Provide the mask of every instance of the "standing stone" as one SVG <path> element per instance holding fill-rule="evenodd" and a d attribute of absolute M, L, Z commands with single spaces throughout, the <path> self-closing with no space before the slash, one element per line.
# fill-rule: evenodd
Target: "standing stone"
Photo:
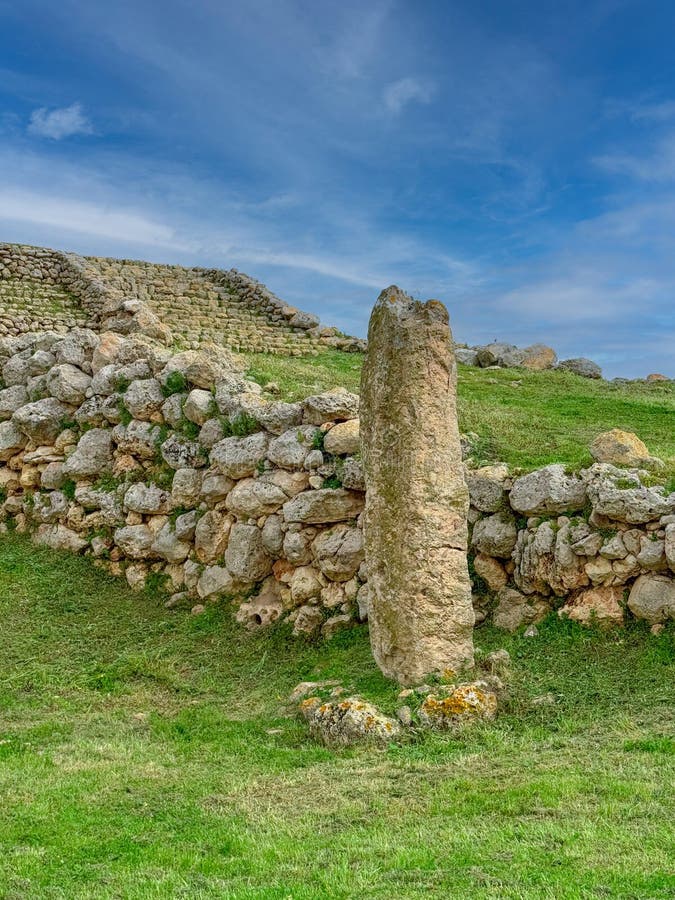
<path fill-rule="evenodd" d="M 366 482 L 365 541 L 368 573 L 370 638 L 374 656 L 384 674 L 406 684 L 420 683 L 426 675 L 473 664 L 472 630 L 474 622 L 467 559 L 467 516 L 470 499 L 463 475 L 456 409 L 456 372 L 447 310 L 439 301 L 417 302 L 394 286 L 381 292 L 371 316 L 361 387 L 361 441 Z"/>

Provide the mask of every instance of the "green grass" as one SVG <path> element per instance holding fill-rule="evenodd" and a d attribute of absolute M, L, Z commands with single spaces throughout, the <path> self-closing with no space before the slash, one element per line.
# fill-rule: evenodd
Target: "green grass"
<path fill-rule="evenodd" d="M 383 750 L 330 751 L 314 744 L 281 703 L 298 680 L 336 678 L 393 711 L 397 690 L 374 668 L 364 627 L 342 633 L 328 646 L 291 641 L 283 629 L 251 636 L 233 624 L 229 608 L 215 605 L 200 617 L 164 610 L 159 597 L 135 595 L 82 559 L 35 548 L 14 534 L 0 540 L 0 611 L 5 639 L 0 657 L 0 892 L 2 898 L 320 898 L 636 898 L 673 898 L 673 746 L 674 642 L 672 628 L 655 637 L 639 627 L 603 634 L 551 619 L 534 640 L 479 629 L 476 642 L 486 650 L 504 646 L 512 653 L 514 673 L 509 697 L 497 722 L 453 736 L 433 736 Z M 554 702 L 537 706 L 532 699 L 549 694 Z"/>
<path fill-rule="evenodd" d="M 276 382 L 280 389 L 282 399 L 294 401 L 315 393 L 321 392 L 340 385 L 353 392 L 359 392 L 360 377 L 362 364 L 362 355 L 333 351 L 322 351 L 315 356 L 299 357 L 285 357 L 262 353 L 248 353 L 239 355 L 249 364 L 248 374 L 262 385 L 271 382 Z"/>
<path fill-rule="evenodd" d="M 524 370 L 487 370 L 459 365 L 458 387 L 460 429 L 480 435 L 479 456 L 488 461 L 499 460 L 528 471 L 554 461 L 578 468 L 592 462 L 588 448 L 596 435 L 615 427 L 634 432 L 646 443 L 652 455 L 662 457 L 668 464 L 664 479 L 675 474 L 675 384 L 667 383 L 617 385 L 602 381 L 594 381 L 561 371 L 531 372 Z M 261 383 L 277 381 L 284 398 L 293 400 L 339 385 L 358 393 L 362 359 L 360 355 L 331 351 L 316 356 L 288 359 L 261 354 L 248 355 L 249 373 Z"/>

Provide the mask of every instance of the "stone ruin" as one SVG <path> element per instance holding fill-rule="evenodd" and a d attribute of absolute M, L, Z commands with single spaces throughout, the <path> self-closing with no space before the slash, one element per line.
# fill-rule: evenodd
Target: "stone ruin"
<path fill-rule="evenodd" d="M 362 461 L 358 396 L 339 389 L 288 404 L 270 396 L 238 370 L 234 357 L 225 349 L 177 351 L 163 344 L 163 323 L 140 304 L 102 313 L 118 330 L 103 332 L 72 326 L 66 334 L 48 330 L 0 338 L 0 532 L 14 528 L 51 547 L 84 554 L 137 589 L 163 580 L 173 606 L 195 607 L 219 600 L 231 603 L 240 623 L 254 629 L 286 620 L 296 634 L 329 636 L 372 615 L 375 651 L 387 672 L 414 681 L 420 671 L 470 658 L 471 616 L 509 630 L 534 625 L 552 610 L 583 623 L 618 625 L 633 615 L 657 629 L 675 616 L 675 495 L 651 484 L 638 457 L 622 469 L 602 460 L 575 474 L 556 464 L 519 476 L 500 465 L 476 468 L 465 445 L 463 488 L 455 425 L 446 312 L 438 304 L 414 304 L 392 289 L 377 306 L 386 310 L 370 351 L 381 356 L 383 377 L 372 354 L 364 382 L 364 452 Z M 423 660 L 405 670 L 392 637 L 401 627 L 404 647 Z M 473 613 L 469 607 L 464 548 L 468 537 Z M 392 551 L 391 573 L 369 559 Z M 399 602 L 400 620 L 388 620 L 392 602 Z M 425 374 L 434 374 L 435 392 L 423 384 Z M 388 464 L 390 451 L 396 451 L 399 469 Z M 410 348 L 392 346 L 406 334 Z M 364 508 L 370 529 L 364 542 Z M 364 462 L 371 484 L 365 491 Z"/>
<path fill-rule="evenodd" d="M 85 256 L 42 248 L 0 243 L 0 335 L 13 335 L 50 330 L 64 333 L 75 327 L 87 327 L 100 333 L 110 330 L 122 333 L 140 333 L 181 349 L 196 349 L 207 341 L 227 347 L 236 352 L 264 352 L 292 356 L 312 354 L 328 347 L 345 351 L 363 350 L 364 342 L 341 334 L 336 328 L 321 327 L 318 317 L 289 306 L 260 283 L 234 269 L 227 271 Z"/>

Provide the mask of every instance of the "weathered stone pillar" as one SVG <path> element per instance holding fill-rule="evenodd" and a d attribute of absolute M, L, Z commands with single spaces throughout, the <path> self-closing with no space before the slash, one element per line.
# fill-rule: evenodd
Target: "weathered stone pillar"
<path fill-rule="evenodd" d="M 468 493 L 463 476 L 456 407 L 456 367 L 447 310 L 439 301 L 418 302 L 393 285 L 380 293 L 370 319 L 366 357 L 362 375 L 360 413 L 362 453 L 366 480 L 365 541 L 368 572 L 370 636 L 374 657 L 384 674 L 405 684 L 419 684 L 427 675 L 473 663 L 473 612 L 467 560 L 467 533 Z"/>

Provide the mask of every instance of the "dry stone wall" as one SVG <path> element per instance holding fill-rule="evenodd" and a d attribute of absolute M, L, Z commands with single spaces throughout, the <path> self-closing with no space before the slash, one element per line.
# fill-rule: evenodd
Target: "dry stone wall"
<path fill-rule="evenodd" d="M 113 574 L 125 576 L 132 587 L 141 588 L 151 579 L 164 581 L 172 594 L 171 604 L 198 605 L 223 596 L 237 598 L 237 616 L 244 625 L 260 627 L 286 617 L 297 632 L 330 634 L 363 616 L 364 553 L 361 526 L 364 492 L 356 440 L 349 428 L 358 412 L 358 398 L 342 389 L 308 398 L 300 404 L 266 399 L 259 385 L 246 380 L 235 368 L 230 353 L 186 351 L 177 354 L 141 336 L 73 329 L 66 335 L 44 333 L 0 339 L 0 360 L 5 387 L 0 392 L 0 478 L 2 527 L 32 533 L 37 543 L 90 555 Z M 333 431 L 332 453 L 323 446 Z"/>
<path fill-rule="evenodd" d="M 232 597 L 239 620 L 252 629 L 286 619 L 297 633 L 329 635 L 367 617 L 369 592 L 362 529 L 365 493 L 359 450 L 359 400 L 341 389 L 289 404 L 270 398 L 237 371 L 228 352 L 173 351 L 141 335 L 73 329 L 66 335 L 51 332 L 0 338 L 0 531 L 13 527 L 50 547 L 84 553 L 137 589 L 153 580 L 165 582 L 173 604 L 197 605 Z M 675 615 L 675 495 L 645 484 L 646 473 L 598 463 L 575 475 L 556 464 L 515 479 L 504 465 L 466 469 L 476 618 L 511 630 L 533 624 L 553 609 L 580 621 L 616 624 L 633 615 L 657 627 Z"/>
<path fill-rule="evenodd" d="M 597 463 L 577 473 L 568 473 L 563 465 L 554 464 L 514 479 L 503 464 L 466 470 L 471 499 L 470 520 L 472 527 L 474 605 L 478 621 L 491 620 L 495 625 L 510 631 L 538 622 L 552 611 L 584 624 L 618 625 L 632 615 L 658 628 L 675 613 L 675 493 L 667 494 L 663 486 L 649 486 L 653 476 L 646 470 L 620 468 L 607 463 Z"/>
<path fill-rule="evenodd" d="M 48 329 L 62 331 L 79 326 L 101 331 L 140 332 L 169 344 L 173 342 L 186 349 L 195 349 L 209 341 L 236 351 L 267 352 L 283 355 L 303 355 L 327 348 L 361 350 L 364 342 L 340 334 L 336 329 L 321 327 L 318 317 L 289 306 L 257 281 L 233 269 L 228 271 L 172 266 L 136 261 L 81 256 L 36 247 L 0 244 L 0 334 L 14 335 Z"/>

